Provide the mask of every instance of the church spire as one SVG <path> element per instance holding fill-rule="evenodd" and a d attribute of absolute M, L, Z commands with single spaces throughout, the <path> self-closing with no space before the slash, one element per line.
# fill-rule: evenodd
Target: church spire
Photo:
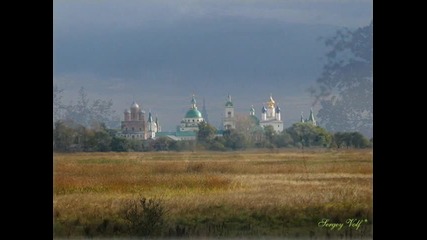
<path fill-rule="evenodd" d="M 231 98 L 231 96 L 229 93 L 227 99 L 225 106 L 228 107 L 232 107 L 233 105 Z"/>
<path fill-rule="evenodd" d="M 202 116 L 207 123 L 209 123 L 207 109 L 206 111 L 205 98 L 203 98 L 203 103 L 202 112 Z"/>
<path fill-rule="evenodd" d="M 193 109 L 197 109 L 195 97 L 194 93 L 192 96 L 191 105 L 192 103 L 191 108 Z"/>
<path fill-rule="evenodd" d="M 157 127 L 157 131 L 160 132 L 161 132 L 161 128 L 158 118 L 157 114 L 156 113 L 155 122 L 155 123 Z"/>
<path fill-rule="evenodd" d="M 250 116 L 255 116 L 255 110 L 253 105 L 251 105 L 250 114 Z"/>
<path fill-rule="evenodd" d="M 308 120 L 308 122 L 311 122 L 314 126 L 318 125 L 316 123 L 316 121 L 314 117 L 313 110 L 311 107 L 310 112 L 310 114 Z"/>
<path fill-rule="evenodd" d="M 151 109 L 149 112 L 148 121 L 149 123 L 153 122 L 152 114 L 151 113 Z"/>

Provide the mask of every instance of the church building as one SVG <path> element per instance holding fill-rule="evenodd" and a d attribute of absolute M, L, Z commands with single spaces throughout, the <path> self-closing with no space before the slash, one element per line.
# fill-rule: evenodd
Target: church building
<path fill-rule="evenodd" d="M 150 139 L 154 139 L 156 135 L 157 132 L 159 131 L 157 121 L 157 117 L 155 122 L 152 117 L 151 110 L 149 113 L 147 124 L 147 138 Z"/>
<path fill-rule="evenodd" d="M 187 131 L 193 132 L 198 131 L 198 124 L 204 120 L 201 113 L 197 108 L 196 103 L 195 96 L 193 95 L 191 102 L 191 106 L 190 108 L 186 113 L 184 118 L 182 119 L 179 131 L 184 132 L 189 132 Z"/>
<path fill-rule="evenodd" d="M 261 115 L 260 126 L 264 127 L 267 126 L 272 126 L 275 131 L 278 132 L 282 132 L 283 130 L 283 122 L 281 119 L 281 112 L 279 107 L 274 100 L 270 94 L 270 98 L 268 102 L 262 107 L 261 111 Z"/>
<path fill-rule="evenodd" d="M 310 110 L 310 114 L 308 119 L 304 119 L 303 114 L 302 112 L 301 114 L 301 118 L 300 122 L 305 123 L 310 123 L 315 126 L 317 126 L 316 120 L 315 120 L 313 112 L 313 111 L 312 107 Z"/>
<path fill-rule="evenodd" d="M 226 130 L 231 129 L 235 129 L 236 127 L 236 121 L 235 116 L 233 102 L 231 101 L 231 97 L 229 94 L 226 102 L 225 105 L 225 110 L 223 120 L 223 129 Z"/>
<path fill-rule="evenodd" d="M 141 110 L 143 109 L 134 101 L 131 106 L 129 111 L 127 108 L 124 112 L 124 121 L 121 122 L 121 131 L 119 134 L 119 136 L 131 139 L 139 139 L 141 140 L 146 139 L 145 118 L 145 111 Z"/>
<path fill-rule="evenodd" d="M 129 109 L 125 109 L 124 114 L 124 121 L 121 122 L 121 130 L 118 134 L 118 136 L 123 137 L 130 139 L 145 140 L 149 138 L 155 138 L 156 133 L 161 130 L 157 117 L 154 122 L 150 110 L 148 120 L 149 121 L 145 122 L 145 111 L 134 101 Z"/>
<path fill-rule="evenodd" d="M 184 140 L 196 140 L 197 136 L 197 132 L 199 129 L 198 124 L 204 121 L 202 114 L 197 107 L 195 96 L 193 95 L 191 100 L 191 104 L 189 109 L 186 113 L 179 126 L 177 126 L 177 132 L 157 132 L 156 137 L 168 137 L 172 139 L 177 141 Z"/>

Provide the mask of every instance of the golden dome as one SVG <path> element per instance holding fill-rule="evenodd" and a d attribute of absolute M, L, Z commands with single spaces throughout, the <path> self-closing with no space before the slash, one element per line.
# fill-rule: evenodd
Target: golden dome
<path fill-rule="evenodd" d="M 270 108 L 274 108 L 275 106 L 275 102 L 273 98 L 272 97 L 271 95 L 270 98 L 268 102 L 267 103 L 267 107 Z"/>

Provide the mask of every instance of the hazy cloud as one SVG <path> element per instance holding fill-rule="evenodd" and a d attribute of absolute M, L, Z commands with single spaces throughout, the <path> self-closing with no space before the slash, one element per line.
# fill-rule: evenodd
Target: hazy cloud
<path fill-rule="evenodd" d="M 147 111 L 151 108 L 159 117 L 166 130 L 173 130 L 188 109 L 192 92 L 197 95 L 200 109 L 205 98 L 210 120 L 218 127 L 226 97 L 229 92 L 235 101 L 236 111 L 247 113 L 253 103 L 258 114 L 261 107 L 271 93 L 281 105 L 286 126 L 299 117 L 301 111 L 308 112 L 311 105 L 311 99 L 306 90 L 320 74 L 325 50 L 323 43 L 316 41 L 319 37 L 328 37 L 339 27 L 355 28 L 366 25 L 372 20 L 372 0 L 283 0 L 210 0 L 206 1 L 190 0 L 171 1 L 161 0 L 55 0 L 53 4 L 54 64 L 54 83 L 64 90 L 64 101 L 77 99 L 79 87 L 84 86 L 91 98 L 113 99 L 115 110 L 120 114 L 136 99 Z"/>
<path fill-rule="evenodd" d="M 176 1 L 154 0 L 143 1 L 137 0 L 128 0 L 124 1 L 114 0 L 54 0 L 54 29 L 66 33 L 77 30 L 87 30 L 92 28 L 111 29 L 136 28 L 148 28 L 164 24 L 168 24 L 185 19 L 215 18 L 228 17 L 273 19 L 278 21 L 309 24 L 327 24 L 336 26 L 359 27 L 368 24 L 373 14 L 372 0 L 306 0 L 264 1 L 230 0 L 213 0 L 209 1 L 187 0 Z"/>

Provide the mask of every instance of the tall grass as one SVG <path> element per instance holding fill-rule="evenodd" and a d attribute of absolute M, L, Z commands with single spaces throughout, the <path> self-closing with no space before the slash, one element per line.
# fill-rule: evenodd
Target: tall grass
<path fill-rule="evenodd" d="M 215 152 L 145 153 L 78 153 L 54 155 L 54 208 L 55 236 L 126 236 L 127 232 L 125 223 L 120 214 L 127 202 L 141 195 L 151 198 L 160 198 L 168 214 L 161 236 L 258 236 L 262 235 L 277 236 L 326 236 L 327 233 L 339 236 L 345 232 L 329 232 L 316 226 L 321 218 L 330 218 L 340 222 L 353 217 L 365 218 L 372 224 L 372 150 L 342 150 L 338 151 L 312 150 L 305 150 L 303 154 L 299 151 L 219 153 Z M 370 236 L 372 230 L 368 227 L 353 233 L 357 237 Z"/>

